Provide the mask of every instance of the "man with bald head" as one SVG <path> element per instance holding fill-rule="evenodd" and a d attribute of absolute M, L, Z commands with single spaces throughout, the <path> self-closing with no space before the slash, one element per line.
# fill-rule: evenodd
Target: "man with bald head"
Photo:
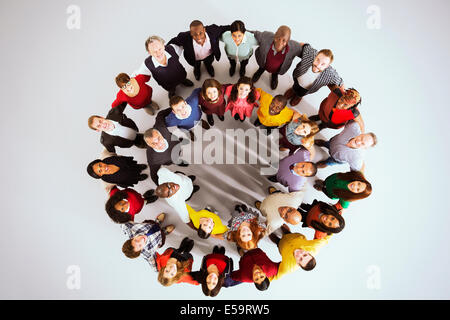
<path fill-rule="evenodd" d="M 272 90 L 276 89 L 278 84 L 278 75 L 286 73 L 292 63 L 295 56 L 300 56 L 302 49 L 301 45 L 297 42 L 290 39 L 291 35 L 291 31 L 289 27 L 284 25 L 279 27 L 275 34 L 267 31 L 262 32 L 256 31 L 252 31 L 260 46 L 255 50 L 255 55 L 259 68 L 253 76 L 252 78 L 253 82 L 257 82 L 265 70 L 271 73 L 271 80 L 270 85 Z"/>
<path fill-rule="evenodd" d="M 205 27 L 202 22 L 198 20 L 193 20 L 190 25 L 190 30 L 185 32 L 181 32 L 175 37 L 170 40 L 168 44 L 173 44 L 183 48 L 183 54 L 187 62 L 194 67 L 194 75 L 196 80 L 200 80 L 201 71 L 200 70 L 202 60 L 210 77 L 214 77 L 214 69 L 212 65 L 215 58 L 219 62 L 221 55 L 219 44 L 219 39 L 223 32 L 230 30 L 230 25 L 222 26 L 218 26 L 214 24 Z"/>

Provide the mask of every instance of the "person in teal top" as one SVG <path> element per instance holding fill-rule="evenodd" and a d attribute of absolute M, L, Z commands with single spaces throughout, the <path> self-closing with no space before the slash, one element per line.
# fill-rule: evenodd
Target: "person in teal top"
<path fill-rule="evenodd" d="M 348 208 L 350 202 L 368 197 L 372 191 L 372 185 L 367 181 L 362 173 L 358 171 L 351 171 L 346 173 L 336 173 L 329 176 L 324 180 L 316 180 L 314 184 L 314 188 L 325 193 L 330 199 L 338 199 L 343 208 Z"/>
<path fill-rule="evenodd" d="M 240 77 L 245 76 L 245 70 L 250 58 L 253 54 L 253 46 L 258 46 L 259 44 L 255 37 L 254 37 L 253 33 L 247 31 L 243 22 L 239 20 L 237 20 L 232 23 L 230 27 L 230 31 L 226 31 L 221 35 L 220 40 L 225 44 L 224 48 L 230 62 L 229 76 L 233 76 L 236 69 L 237 60 L 240 62 Z"/>

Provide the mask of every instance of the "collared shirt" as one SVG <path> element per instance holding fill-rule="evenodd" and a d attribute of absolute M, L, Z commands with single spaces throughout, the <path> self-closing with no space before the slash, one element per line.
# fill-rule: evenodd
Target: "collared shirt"
<path fill-rule="evenodd" d="M 346 124 L 343 130 L 337 135 L 330 139 L 330 154 L 333 159 L 343 163 L 348 163 L 352 171 L 360 171 L 363 165 L 363 149 L 356 149 L 348 147 L 347 144 L 350 140 L 357 136 L 361 134 L 361 131 L 358 123 L 357 123 L 352 120 Z"/>
<path fill-rule="evenodd" d="M 114 129 L 105 132 L 112 136 L 117 136 L 130 140 L 134 141 L 136 139 L 137 133 L 135 130 L 125 126 L 119 125 L 121 124 L 117 122 L 112 120 L 108 120 L 111 121 L 114 125 Z"/>
<path fill-rule="evenodd" d="M 137 70 L 132 73 L 132 77 L 134 77 L 139 74 L 148 75 L 152 76 L 150 71 L 145 64 L 145 60 L 141 65 L 138 70 Z M 160 64 L 152 55 L 152 61 L 155 66 L 155 68 L 162 67 L 167 67 L 168 63 L 165 65 Z M 182 47 L 172 44 L 170 44 L 174 49 L 176 53 L 180 56 L 182 52 Z M 166 57 L 167 63 L 171 56 L 166 50 L 164 53 Z"/>
<path fill-rule="evenodd" d="M 203 45 L 198 44 L 193 38 L 193 47 L 195 55 L 195 58 L 197 61 L 205 59 L 207 57 L 212 54 L 212 51 L 210 39 L 207 33 L 205 31 L 206 39 Z"/>
<path fill-rule="evenodd" d="M 232 37 L 230 31 L 226 31 L 221 35 L 220 40 L 224 42 L 225 46 L 224 48 L 228 57 L 239 61 L 247 60 L 252 56 L 253 52 L 253 46 L 257 46 L 258 43 L 253 34 L 253 33 L 246 31 L 243 38 L 242 42 L 237 46 Z"/>
<path fill-rule="evenodd" d="M 138 223 L 128 222 L 122 225 L 122 231 L 127 235 L 129 239 L 133 239 L 134 237 L 142 235 L 146 235 L 147 237 L 146 243 L 140 254 L 150 265 L 155 272 L 157 272 L 156 258 L 156 254 L 157 250 L 163 243 L 162 239 L 162 235 L 160 226 L 156 223 Z"/>

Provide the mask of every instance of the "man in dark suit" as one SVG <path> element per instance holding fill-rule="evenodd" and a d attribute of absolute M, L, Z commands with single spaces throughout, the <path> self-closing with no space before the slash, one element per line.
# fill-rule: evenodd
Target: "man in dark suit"
<path fill-rule="evenodd" d="M 138 128 L 133 120 L 127 118 L 123 112 L 127 104 L 125 103 L 111 109 L 105 118 L 100 116 L 94 115 L 89 118 L 88 122 L 88 126 L 92 129 L 101 133 L 100 143 L 110 152 L 115 153 L 115 147 L 128 148 L 135 145 L 139 148 L 147 148 L 142 134 L 138 133 Z"/>
<path fill-rule="evenodd" d="M 193 20 L 190 25 L 190 31 L 182 32 L 172 39 L 170 40 L 168 44 L 172 44 L 183 47 L 185 60 L 194 67 L 194 75 L 197 81 L 200 79 L 200 67 L 202 60 L 210 76 L 214 78 L 214 69 L 212 65 L 214 58 L 219 62 L 221 54 L 219 44 L 219 38 L 223 32 L 230 30 L 230 26 L 218 26 L 214 24 L 204 27 L 202 22 L 198 20 Z"/>

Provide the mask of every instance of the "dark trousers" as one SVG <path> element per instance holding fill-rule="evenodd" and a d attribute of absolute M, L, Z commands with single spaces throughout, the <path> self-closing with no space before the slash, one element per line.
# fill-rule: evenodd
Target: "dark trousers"
<path fill-rule="evenodd" d="M 209 56 L 202 60 L 196 60 L 194 66 L 194 70 L 199 70 L 202 62 L 206 65 L 211 66 L 214 60 L 214 56 L 213 54 L 209 55 Z"/>
<path fill-rule="evenodd" d="M 276 126 L 268 127 L 261 124 L 261 121 L 260 123 L 259 118 L 257 118 L 254 123 L 255 126 L 258 127 L 262 127 L 262 128 L 267 130 L 267 135 L 270 135 L 272 131 L 272 129 L 275 129 L 279 127 Z"/>
<path fill-rule="evenodd" d="M 240 67 L 241 69 L 247 67 L 245 66 L 249 63 L 249 59 L 245 60 L 240 61 Z M 234 68 L 236 67 L 236 63 L 237 64 L 235 59 L 232 59 L 228 58 L 230 62 L 230 65 Z"/>
<path fill-rule="evenodd" d="M 307 94 L 308 90 L 300 86 L 298 82 L 297 78 L 294 78 L 294 82 L 293 87 L 292 87 L 297 96 L 302 97 Z"/>

